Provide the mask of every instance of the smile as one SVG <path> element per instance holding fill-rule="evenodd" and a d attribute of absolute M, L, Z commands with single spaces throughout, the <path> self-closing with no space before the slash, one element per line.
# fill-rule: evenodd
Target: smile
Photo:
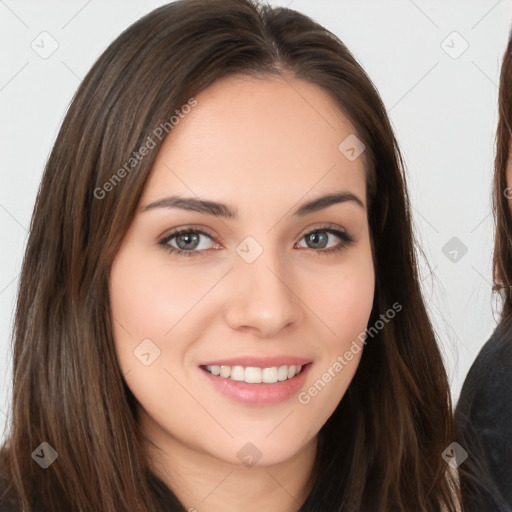
<path fill-rule="evenodd" d="M 293 365 L 286 365 L 263 368 L 255 367 L 207 365 L 203 369 L 216 376 L 227 379 L 254 384 L 261 383 L 265 383 L 270 384 L 285 381 L 292 378 L 302 371 L 303 366 Z"/>
<path fill-rule="evenodd" d="M 268 406 L 284 402 L 297 395 L 304 385 L 313 364 L 302 360 L 304 364 L 300 365 L 292 365 L 266 366 L 270 363 L 264 363 L 266 367 L 251 366 L 212 364 L 199 365 L 199 369 L 201 373 L 214 390 L 229 399 L 242 404 L 256 406 Z M 255 364 L 255 361 L 247 364 Z"/>

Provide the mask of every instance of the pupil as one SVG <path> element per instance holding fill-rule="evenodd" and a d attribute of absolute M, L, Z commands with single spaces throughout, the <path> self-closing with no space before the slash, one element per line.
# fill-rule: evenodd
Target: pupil
<path fill-rule="evenodd" d="M 310 236 L 310 241 L 312 241 L 313 245 L 318 244 L 320 241 L 320 245 L 322 245 L 322 238 L 324 239 L 323 242 L 327 242 L 327 237 L 325 233 L 321 232 L 316 232 L 318 233 L 312 233 Z"/>
<path fill-rule="evenodd" d="M 189 244 L 191 243 L 190 238 L 193 238 L 193 241 L 197 243 L 196 244 L 193 248 L 196 246 L 198 241 L 199 235 L 195 233 L 190 235 L 190 233 L 188 234 L 183 234 L 178 236 L 177 239 L 177 245 L 182 249 L 191 248 L 189 247 L 183 247 L 181 246 L 180 241 L 186 240 L 185 241 L 185 245 Z"/>

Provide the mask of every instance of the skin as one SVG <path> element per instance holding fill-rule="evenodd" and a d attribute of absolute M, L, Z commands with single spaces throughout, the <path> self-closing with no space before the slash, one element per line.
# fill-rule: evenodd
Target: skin
<path fill-rule="evenodd" d="M 361 351 L 306 405 L 299 402 L 296 395 L 281 403 L 264 406 L 241 404 L 218 392 L 201 374 L 200 363 L 240 355 L 263 355 L 290 354 L 314 361 L 302 390 L 306 390 L 346 352 L 360 333 L 366 329 L 372 306 L 375 282 L 367 213 L 364 155 L 351 162 L 337 149 L 340 142 L 355 131 L 323 89 L 302 80 L 275 78 L 261 79 L 233 76 L 218 81 L 195 97 L 199 104 L 173 128 L 160 150 L 143 192 L 136 216 L 113 263 L 109 283 L 117 355 L 126 383 L 138 401 L 138 415 L 152 467 L 190 511 L 215 512 L 228 510 L 297 512 L 310 490 L 306 485 L 316 454 L 318 432 L 340 402 L 359 364 Z M 154 208 L 144 212 L 145 206 L 172 194 L 224 202 L 238 209 L 239 219 L 229 219 L 173 208 Z M 201 253 L 187 258 L 170 254 L 157 243 L 176 228 L 192 226 L 207 230 L 211 237 L 200 235 L 200 246 L 174 239 L 167 244 Z M 362 206 L 353 201 L 342 202 L 300 218 L 292 214 L 303 203 L 335 191 L 347 191 L 360 198 Z M 326 225 L 350 233 L 356 240 L 339 252 L 321 254 L 325 249 L 344 243 L 338 236 L 322 232 L 326 240 L 316 241 L 305 234 Z M 147 367 L 134 356 L 134 350 L 147 337 L 160 349 L 160 356 Z M 235 249 L 249 235 L 263 248 L 263 253 L 249 265 Z M 236 453 L 250 441 L 261 453 L 261 459 L 252 467 L 244 466 Z"/>

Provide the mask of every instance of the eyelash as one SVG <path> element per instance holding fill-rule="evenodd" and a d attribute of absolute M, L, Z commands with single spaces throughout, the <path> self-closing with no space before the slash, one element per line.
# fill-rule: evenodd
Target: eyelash
<path fill-rule="evenodd" d="M 158 244 L 160 246 L 166 251 L 179 257 L 191 257 L 209 251 L 207 250 L 199 250 L 201 251 L 191 250 L 187 251 L 175 248 L 167 244 L 172 239 L 182 234 L 201 234 L 206 236 L 216 242 L 212 236 L 200 229 L 186 227 L 184 228 L 179 228 L 159 241 Z M 306 233 L 302 238 L 317 232 L 326 232 L 334 235 L 341 239 L 341 242 L 336 246 L 326 249 L 317 250 L 309 248 L 310 250 L 323 255 L 327 255 L 338 252 L 346 248 L 356 241 L 353 236 L 347 232 L 327 227 L 320 227 Z"/>

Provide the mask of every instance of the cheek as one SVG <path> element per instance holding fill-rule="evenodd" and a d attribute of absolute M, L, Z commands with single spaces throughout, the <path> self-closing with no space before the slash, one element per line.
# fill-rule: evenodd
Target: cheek
<path fill-rule="evenodd" d="M 172 327 L 174 314 L 178 307 L 179 297 L 178 293 L 170 293 L 168 285 L 154 265 L 148 265 L 144 258 L 135 251 L 125 251 L 121 250 L 116 257 L 111 268 L 109 286 L 114 339 L 119 362 L 124 373 L 140 366 L 135 359 L 138 347 L 144 342 L 148 345 L 142 353 L 150 352 L 153 359 L 157 354 L 159 358 L 164 347 L 162 341 L 165 333 Z M 143 340 L 151 340 L 150 344 Z"/>
<path fill-rule="evenodd" d="M 143 256 L 135 251 L 119 253 L 112 267 L 110 277 L 110 292 L 112 313 L 115 321 L 113 326 L 123 338 L 123 328 L 131 334 L 133 339 L 142 339 L 146 337 L 158 339 L 163 339 L 168 332 L 181 320 L 207 290 L 211 286 L 208 282 L 192 280 L 189 272 L 180 271 L 179 267 L 173 268 L 162 264 L 162 259 L 148 263 L 148 255 Z"/>
<path fill-rule="evenodd" d="M 129 251 L 120 250 L 111 268 L 109 283 L 114 339 L 118 361 L 126 383 L 140 404 L 149 410 L 152 417 L 167 418 L 169 404 L 179 408 L 186 416 L 191 406 L 190 397 L 178 383 L 183 380 L 181 373 L 176 371 L 182 364 L 187 347 L 186 339 L 169 331 L 183 318 L 197 300 L 199 292 L 187 282 L 186 273 L 162 267 L 162 263 L 155 261 L 148 263 L 148 255 L 142 256 L 132 246 Z"/>
<path fill-rule="evenodd" d="M 373 304 L 375 281 L 373 263 L 371 259 L 371 253 L 367 253 L 368 258 L 363 255 L 355 263 L 342 266 L 332 274 L 324 286 L 316 289 L 316 293 L 311 295 L 311 299 L 320 312 L 319 316 L 330 329 L 322 329 L 325 333 L 318 343 L 318 349 L 323 355 L 314 372 L 297 398 L 302 414 L 315 419 L 308 427 L 306 437 L 314 435 L 328 419 L 334 411 L 345 394 L 355 374 L 364 350 L 364 337 Z"/>
<path fill-rule="evenodd" d="M 337 288 L 333 284 L 330 296 L 331 300 L 329 304 L 330 311 L 333 322 L 332 328 L 335 332 L 342 345 L 349 343 L 366 329 L 373 305 L 374 293 L 374 281 L 373 268 L 369 269 L 365 272 L 355 272 L 345 273 L 341 276 Z"/>
<path fill-rule="evenodd" d="M 355 252 L 340 265 L 325 272 L 320 278 L 315 275 L 315 283 L 306 283 L 308 300 L 314 305 L 313 309 L 319 318 L 326 325 L 326 336 L 322 339 L 338 350 L 341 350 L 366 329 L 372 308 L 375 288 L 375 279 L 373 263 L 368 245 L 368 250 Z"/>

